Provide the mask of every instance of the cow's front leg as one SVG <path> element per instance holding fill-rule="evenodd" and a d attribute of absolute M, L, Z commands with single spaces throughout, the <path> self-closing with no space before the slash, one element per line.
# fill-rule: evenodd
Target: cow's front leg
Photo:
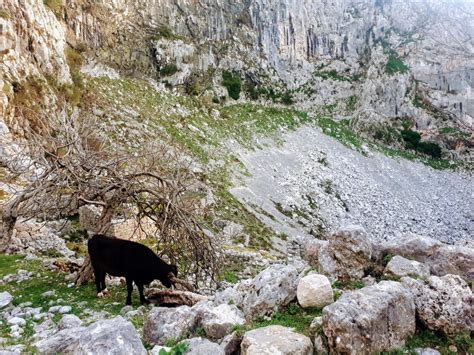
<path fill-rule="evenodd" d="M 131 295 L 133 290 L 133 279 L 129 278 L 126 278 L 127 288 L 127 292 L 126 305 L 131 305 L 132 303 L 131 299 Z"/>
<path fill-rule="evenodd" d="M 136 280 L 137 287 L 139 291 L 140 297 L 140 303 L 143 304 L 147 304 L 150 302 L 144 296 L 144 284 L 141 282 L 137 282 Z"/>

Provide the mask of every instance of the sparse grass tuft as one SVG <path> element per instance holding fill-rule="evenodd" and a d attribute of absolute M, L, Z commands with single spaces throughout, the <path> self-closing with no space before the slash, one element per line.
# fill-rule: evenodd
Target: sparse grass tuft
<path fill-rule="evenodd" d="M 390 75 L 392 75 L 398 73 L 403 73 L 401 74 L 408 72 L 409 68 L 395 52 L 390 52 L 388 61 L 385 66 L 385 72 Z"/>
<path fill-rule="evenodd" d="M 63 5 L 63 0 L 43 0 L 43 4 L 52 10 L 53 12 L 56 16 L 60 15 Z"/>

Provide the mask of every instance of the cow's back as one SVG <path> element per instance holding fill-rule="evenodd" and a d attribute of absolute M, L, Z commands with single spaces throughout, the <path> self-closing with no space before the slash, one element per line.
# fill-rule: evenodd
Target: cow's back
<path fill-rule="evenodd" d="M 109 238 L 102 235 L 94 235 L 88 242 L 88 249 L 93 267 L 114 276 L 143 276 L 152 274 L 157 265 L 158 258 L 152 250 L 141 244 L 125 240 Z"/>

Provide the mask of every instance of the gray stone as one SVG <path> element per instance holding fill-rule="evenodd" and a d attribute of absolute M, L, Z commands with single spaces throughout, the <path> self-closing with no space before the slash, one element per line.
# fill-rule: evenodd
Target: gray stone
<path fill-rule="evenodd" d="M 4 308 L 10 304 L 13 299 L 13 297 L 10 293 L 5 291 L 0 293 L 0 309 Z"/>
<path fill-rule="evenodd" d="M 430 273 L 429 266 L 419 262 L 413 260 L 409 260 L 403 257 L 396 255 L 398 256 L 393 257 L 387 265 L 383 274 L 388 277 L 394 277 L 399 278 L 407 276 L 417 278 L 425 278 L 429 277 Z"/>
<path fill-rule="evenodd" d="M 197 310 L 197 315 L 199 319 L 199 324 L 204 330 L 207 336 L 212 339 L 220 339 L 229 334 L 236 325 L 242 325 L 246 322 L 243 314 L 235 305 L 221 304 L 216 307 L 212 307 L 211 303 L 207 303 L 208 307 L 203 307 L 199 310 Z"/>
<path fill-rule="evenodd" d="M 223 291 L 217 294 L 214 301 L 216 304 L 223 303 L 233 303 L 243 311 L 246 319 L 250 320 L 262 315 L 270 315 L 281 307 L 286 305 L 296 298 L 296 289 L 298 282 L 298 271 L 293 265 L 274 264 L 269 267 L 256 276 L 254 279 L 241 281 L 232 288 Z"/>
<path fill-rule="evenodd" d="M 189 339 L 182 341 L 188 344 L 188 348 L 185 354 L 188 355 L 208 355 L 206 354 L 213 355 L 225 355 L 224 350 L 216 343 L 211 342 L 207 339 L 198 337 Z"/>
<path fill-rule="evenodd" d="M 72 307 L 70 306 L 62 306 L 58 309 L 58 313 L 63 314 L 70 313 L 72 311 Z"/>
<path fill-rule="evenodd" d="M 241 345 L 241 354 L 244 355 L 264 354 L 295 355 L 309 355 L 313 354 L 313 345 L 310 338 L 296 332 L 292 329 L 277 325 L 273 325 L 249 331 L 244 334 Z"/>
<path fill-rule="evenodd" d="M 463 246 L 458 246 L 444 245 L 437 249 L 428 261 L 432 274 L 439 276 L 450 274 L 458 275 L 468 281 L 474 281 L 474 249 Z"/>
<path fill-rule="evenodd" d="M 323 324 L 324 332 L 328 339 L 329 348 L 331 352 L 356 354 L 361 352 L 366 353 L 374 353 L 404 346 L 405 339 L 415 333 L 415 308 L 413 297 L 407 289 L 400 283 L 392 281 L 382 281 L 381 283 L 342 295 L 336 302 L 323 309 Z"/>
<path fill-rule="evenodd" d="M 15 325 L 24 326 L 26 324 L 26 320 L 22 318 L 18 317 L 12 317 L 7 320 L 7 323 L 12 326 Z"/>
<path fill-rule="evenodd" d="M 415 301 L 418 319 L 429 329 L 440 331 L 446 334 L 453 334 L 464 331 L 471 331 L 474 327 L 474 319 L 472 314 L 474 299 L 472 292 L 468 284 L 460 277 L 456 275 L 446 275 L 441 277 L 431 276 L 425 281 L 406 278 L 402 279 L 403 285 L 409 289 L 413 296 Z"/>
<path fill-rule="evenodd" d="M 152 309 L 149 313 L 144 325 L 143 335 L 146 341 L 152 344 L 157 344 L 161 345 L 170 339 L 180 339 L 189 335 L 196 325 L 196 314 L 190 307 L 186 306 L 179 306 L 181 307 L 173 308 L 157 307 Z"/>
<path fill-rule="evenodd" d="M 418 355 L 440 355 L 442 354 L 438 351 L 434 349 L 430 348 L 415 348 L 415 353 Z"/>
<path fill-rule="evenodd" d="M 234 332 L 224 337 L 220 343 L 220 347 L 223 349 L 225 354 L 227 355 L 231 355 L 240 353 L 240 349 L 242 340 L 242 336 L 237 334 L 237 332 Z"/>
<path fill-rule="evenodd" d="M 300 305 L 302 308 L 313 307 L 322 308 L 327 305 L 334 301 L 333 294 L 333 290 L 331 284 L 326 276 L 317 274 L 310 274 L 300 279 L 297 288 L 297 298 Z"/>
<path fill-rule="evenodd" d="M 65 329 L 78 327 L 82 325 L 82 320 L 78 317 L 76 315 L 68 314 L 69 315 L 64 315 L 61 319 L 58 324 L 58 328 L 61 330 Z"/>
<path fill-rule="evenodd" d="M 147 353 L 134 326 L 120 316 L 111 319 L 98 321 L 86 327 L 77 327 L 62 330 L 48 338 L 39 341 L 34 344 L 40 353 L 69 353 L 112 354 L 116 355 L 129 354 L 141 354 L 145 355 Z"/>

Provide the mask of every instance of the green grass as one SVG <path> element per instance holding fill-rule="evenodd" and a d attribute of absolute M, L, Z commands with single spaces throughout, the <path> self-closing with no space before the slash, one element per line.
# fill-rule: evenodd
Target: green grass
<path fill-rule="evenodd" d="M 358 150 L 362 147 L 363 142 L 361 138 L 350 128 L 348 120 L 336 121 L 328 117 L 320 117 L 317 121 L 317 123 L 322 129 L 324 133 L 338 140 L 343 144 L 351 148 L 354 148 Z"/>
<path fill-rule="evenodd" d="M 228 94 L 229 96 L 235 100 L 238 100 L 240 96 L 241 88 L 241 83 L 240 74 L 236 72 L 224 71 L 222 74 L 222 85 L 227 88 Z"/>
<path fill-rule="evenodd" d="M 58 16 L 60 13 L 64 4 L 63 5 L 63 0 L 43 0 L 43 4 L 52 10 L 55 15 Z"/>
<path fill-rule="evenodd" d="M 171 76 L 178 72 L 179 69 L 175 63 L 171 63 L 166 65 L 159 70 L 161 76 Z"/>
<path fill-rule="evenodd" d="M 463 333 L 450 336 L 443 335 L 443 334 L 428 330 L 417 330 L 416 334 L 407 340 L 405 348 L 412 353 L 415 348 L 421 348 L 428 347 L 436 349 L 442 354 L 474 354 L 474 342 L 469 333 Z M 457 352 L 453 352 L 449 350 L 449 346 L 454 346 L 457 348 Z"/>
<path fill-rule="evenodd" d="M 262 317 L 257 318 L 255 321 L 245 326 L 237 326 L 233 329 L 239 334 L 242 334 L 247 331 L 272 325 L 280 325 L 285 327 L 294 328 L 296 332 L 309 336 L 310 334 L 310 326 L 315 317 L 321 316 L 323 310 L 316 308 L 310 308 L 304 309 L 295 304 L 291 304 L 286 307 L 272 316 L 271 319 L 267 320 Z"/>
<path fill-rule="evenodd" d="M 333 282 L 332 287 L 335 289 L 339 289 L 346 290 L 348 289 L 353 290 L 360 289 L 365 287 L 364 283 L 360 280 L 353 280 L 339 281 L 340 280 Z"/>

